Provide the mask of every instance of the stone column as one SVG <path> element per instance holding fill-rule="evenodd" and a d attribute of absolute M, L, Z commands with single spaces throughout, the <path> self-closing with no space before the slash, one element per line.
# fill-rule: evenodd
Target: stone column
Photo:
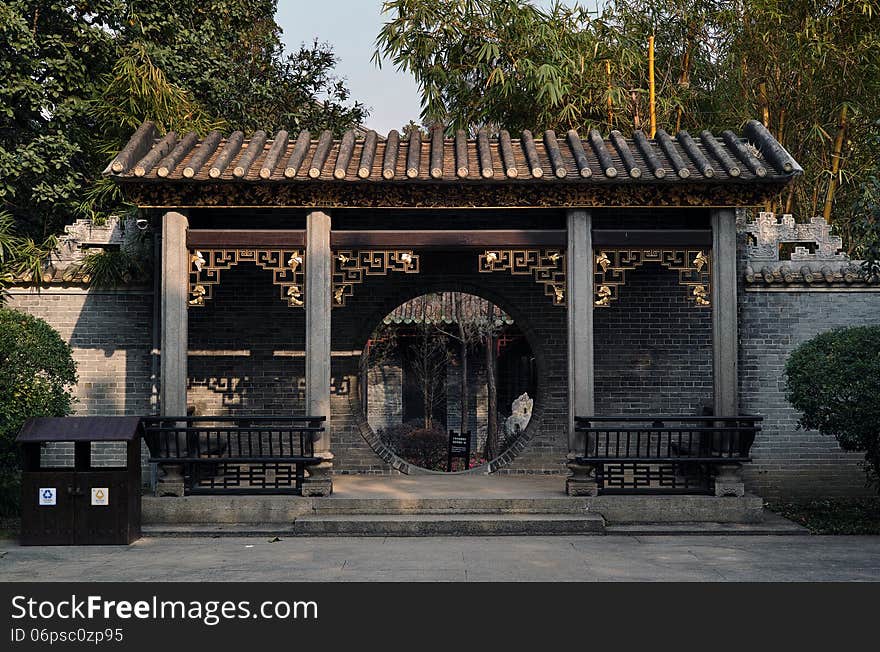
<path fill-rule="evenodd" d="M 185 416 L 187 412 L 188 292 L 190 259 L 186 241 L 188 218 L 179 212 L 168 212 L 162 216 L 161 279 L 161 331 L 160 406 L 162 416 Z M 163 465 L 157 485 L 157 494 L 182 496 L 184 491 L 182 469 L 180 465 Z M 185 449 L 185 440 L 181 444 Z"/>
<path fill-rule="evenodd" d="M 330 475 L 333 457 L 330 442 L 331 327 L 332 291 L 332 254 L 330 246 L 331 218 L 326 212 L 314 211 L 307 215 L 305 267 L 306 353 L 305 375 L 306 379 L 306 411 L 308 415 L 326 416 L 325 431 L 314 443 L 315 455 L 324 459 L 321 464 L 311 467 L 309 476 L 303 488 L 303 496 L 329 496 L 332 492 L 332 481 Z"/>
<path fill-rule="evenodd" d="M 594 410 L 593 291 L 593 261 L 591 219 L 591 212 L 584 210 L 570 210 L 567 214 L 567 275 L 569 416 L 568 467 L 573 473 L 566 479 L 566 490 L 569 495 L 596 495 L 597 489 L 593 468 L 575 463 L 574 458 L 584 453 L 586 442 L 582 433 L 577 433 L 574 428 L 574 417 L 592 415 Z"/>
<path fill-rule="evenodd" d="M 738 350 L 738 329 L 736 259 L 737 253 L 736 230 L 736 215 L 734 209 L 713 209 L 711 213 L 712 241 L 711 272 L 711 289 L 713 350 L 714 416 L 738 416 L 737 366 Z M 740 496 L 744 494 L 740 463 L 719 467 L 715 481 L 716 495 L 729 495 Z"/>

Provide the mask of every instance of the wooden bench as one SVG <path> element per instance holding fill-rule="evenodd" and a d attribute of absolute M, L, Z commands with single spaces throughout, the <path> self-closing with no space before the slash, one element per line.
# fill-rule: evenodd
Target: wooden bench
<path fill-rule="evenodd" d="M 583 453 L 574 458 L 576 463 L 594 468 L 599 493 L 712 493 L 713 467 L 742 464 L 751 461 L 750 449 L 760 428 L 762 417 L 752 416 L 720 417 L 709 416 L 693 417 L 645 415 L 641 416 L 575 416 L 575 431 L 583 434 Z"/>
<path fill-rule="evenodd" d="M 307 468 L 320 463 L 322 459 L 314 455 L 314 441 L 324 430 L 325 417 L 205 417 L 148 417 L 143 419 L 146 443 L 150 451 L 150 462 L 163 466 L 180 465 L 183 470 L 185 494 L 301 494 Z"/>

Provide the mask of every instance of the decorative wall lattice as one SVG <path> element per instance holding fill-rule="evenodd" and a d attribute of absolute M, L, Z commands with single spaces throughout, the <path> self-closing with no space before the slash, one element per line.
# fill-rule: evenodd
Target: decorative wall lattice
<path fill-rule="evenodd" d="M 303 292 L 304 274 L 303 269 L 304 254 L 301 250 L 287 249 L 212 249 L 190 251 L 190 296 L 188 304 L 194 307 L 201 307 L 212 298 L 213 287 L 220 283 L 220 273 L 242 262 L 250 262 L 273 273 L 273 284 L 280 286 L 281 298 L 292 307 L 303 307 Z"/>
<path fill-rule="evenodd" d="M 792 214 L 785 214 L 779 217 L 771 212 L 760 212 L 753 221 L 748 221 L 746 213 L 741 211 L 738 221 L 738 229 L 746 238 L 746 264 L 744 277 L 748 289 L 782 289 L 790 287 L 798 290 L 818 286 L 838 286 L 871 291 L 880 283 L 880 276 L 872 274 L 862 261 L 852 260 L 843 249 L 842 237 L 832 234 L 833 228 L 820 216 L 815 216 L 807 223 L 797 222 Z"/>
<path fill-rule="evenodd" d="M 385 276 L 390 272 L 398 272 L 406 274 L 417 274 L 420 270 L 420 258 L 410 250 L 337 250 L 333 256 L 333 307 L 341 307 L 346 305 L 346 298 L 353 296 L 355 286 L 364 282 L 365 277 L 372 276 Z"/>
<path fill-rule="evenodd" d="M 619 297 L 619 288 L 625 284 L 627 271 L 633 270 L 648 262 L 654 262 L 679 273 L 679 284 L 687 288 L 687 298 L 697 307 L 710 307 L 710 263 L 709 254 L 702 250 L 680 249 L 631 249 L 597 249 L 594 260 L 594 305 L 601 308 L 608 307 Z"/>
<path fill-rule="evenodd" d="M 532 275 L 535 282 L 544 286 L 545 295 L 552 297 L 553 305 L 566 306 L 566 267 L 565 252 L 558 249 L 536 250 L 538 249 L 510 250 L 498 249 L 500 250 L 488 250 L 479 255 L 478 271 L 482 273 L 488 273 L 500 271 L 508 271 L 514 275 Z"/>

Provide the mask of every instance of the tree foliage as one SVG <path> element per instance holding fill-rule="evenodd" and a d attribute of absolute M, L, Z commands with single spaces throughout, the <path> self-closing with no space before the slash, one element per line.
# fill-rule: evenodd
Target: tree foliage
<path fill-rule="evenodd" d="M 21 232 L 39 239 L 60 231 L 62 225 L 79 216 L 99 217 L 120 211 L 120 198 L 112 185 L 99 182 L 110 153 L 121 148 L 135 127 L 147 118 L 156 119 L 162 129 L 203 132 L 226 124 L 249 132 L 256 128 L 331 129 L 338 132 L 364 119 L 364 106 L 351 100 L 346 85 L 332 74 L 336 60 L 329 45 L 312 43 L 291 54 L 284 53 L 274 16 L 277 0 L 94 0 L 90 2 L 45 3 L 39 0 L 11 0 L 0 5 L 0 171 L 0 209 L 12 214 Z"/>
<path fill-rule="evenodd" d="M 880 490 L 880 325 L 840 329 L 823 333 L 804 343 L 793 351 L 785 366 L 787 398 L 802 414 L 798 423 L 804 428 L 815 429 L 826 435 L 834 435 L 844 450 L 865 452 L 866 478 Z"/>
<path fill-rule="evenodd" d="M 0 212 L 0 303 L 6 299 L 6 289 L 17 279 L 40 280 L 43 272 L 43 263 L 52 251 L 57 247 L 58 241 L 54 235 L 50 235 L 41 242 L 36 242 L 33 238 L 21 236 L 17 231 L 12 215 L 6 212 Z"/>
<path fill-rule="evenodd" d="M 422 94 L 422 119 L 426 124 L 438 122 L 473 132 L 480 127 L 563 131 L 570 128 L 630 131 L 648 126 L 648 37 L 655 36 L 656 108 L 657 127 L 668 131 L 736 128 L 752 117 L 762 120 L 805 169 L 804 179 L 770 208 L 794 213 L 804 220 L 822 213 L 827 199 L 833 207 L 831 217 L 853 252 L 866 230 L 857 201 L 868 170 L 876 169 L 879 153 L 868 137 L 880 113 L 880 0 L 667 0 L 650 3 L 634 0 L 610 0 L 599 13 L 557 2 L 545 10 L 525 0 L 389 0 L 382 5 L 388 19 L 376 39 L 375 61 L 387 60 L 415 77 Z"/>
<path fill-rule="evenodd" d="M 0 512 L 8 513 L 17 501 L 16 490 L 19 467 L 19 456 L 15 438 L 27 418 L 42 416 L 64 416 L 71 412 L 74 400 L 71 390 L 77 381 L 76 366 L 72 358 L 71 348 L 45 321 L 29 315 L 0 307 Z"/>

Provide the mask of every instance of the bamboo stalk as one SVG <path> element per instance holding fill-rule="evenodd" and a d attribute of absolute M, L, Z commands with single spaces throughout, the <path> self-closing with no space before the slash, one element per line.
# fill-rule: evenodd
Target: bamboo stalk
<path fill-rule="evenodd" d="M 610 60 L 606 60 L 605 64 L 607 77 L 608 81 L 607 86 L 607 106 L 608 122 L 609 128 L 613 128 L 613 109 L 612 92 L 611 69 L 611 65 Z"/>
<path fill-rule="evenodd" d="M 651 35 L 648 40 L 649 50 L 648 65 L 649 63 L 649 107 L 650 129 L 650 138 L 654 138 L 656 134 L 656 120 L 655 87 L 655 69 L 654 46 L 654 35 Z"/>
<path fill-rule="evenodd" d="M 690 47 L 689 45 L 683 56 L 681 76 L 679 82 L 679 86 L 686 89 L 689 84 Z M 676 117 L 675 132 L 680 131 L 683 114 L 683 109 L 679 104 Z"/>
<path fill-rule="evenodd" d="M 770 124 L 770 116 L 767 95 L 766 83 L 762 81 L 759 85 L 759 95 L 762 113 L 762 122 L 769 130 Z"/>
<path fill-rule="evenodd" d="M 841 109 L 838 131 L 835 139 L 832 160 L 831 175 L 826 196 L 823 212 L 823 218 L 830 224 L 833 199 L 836 189 L 838 176 L 840 168 L 842 148 L 847 128 L 847 107 L 845 104 Z"/>

